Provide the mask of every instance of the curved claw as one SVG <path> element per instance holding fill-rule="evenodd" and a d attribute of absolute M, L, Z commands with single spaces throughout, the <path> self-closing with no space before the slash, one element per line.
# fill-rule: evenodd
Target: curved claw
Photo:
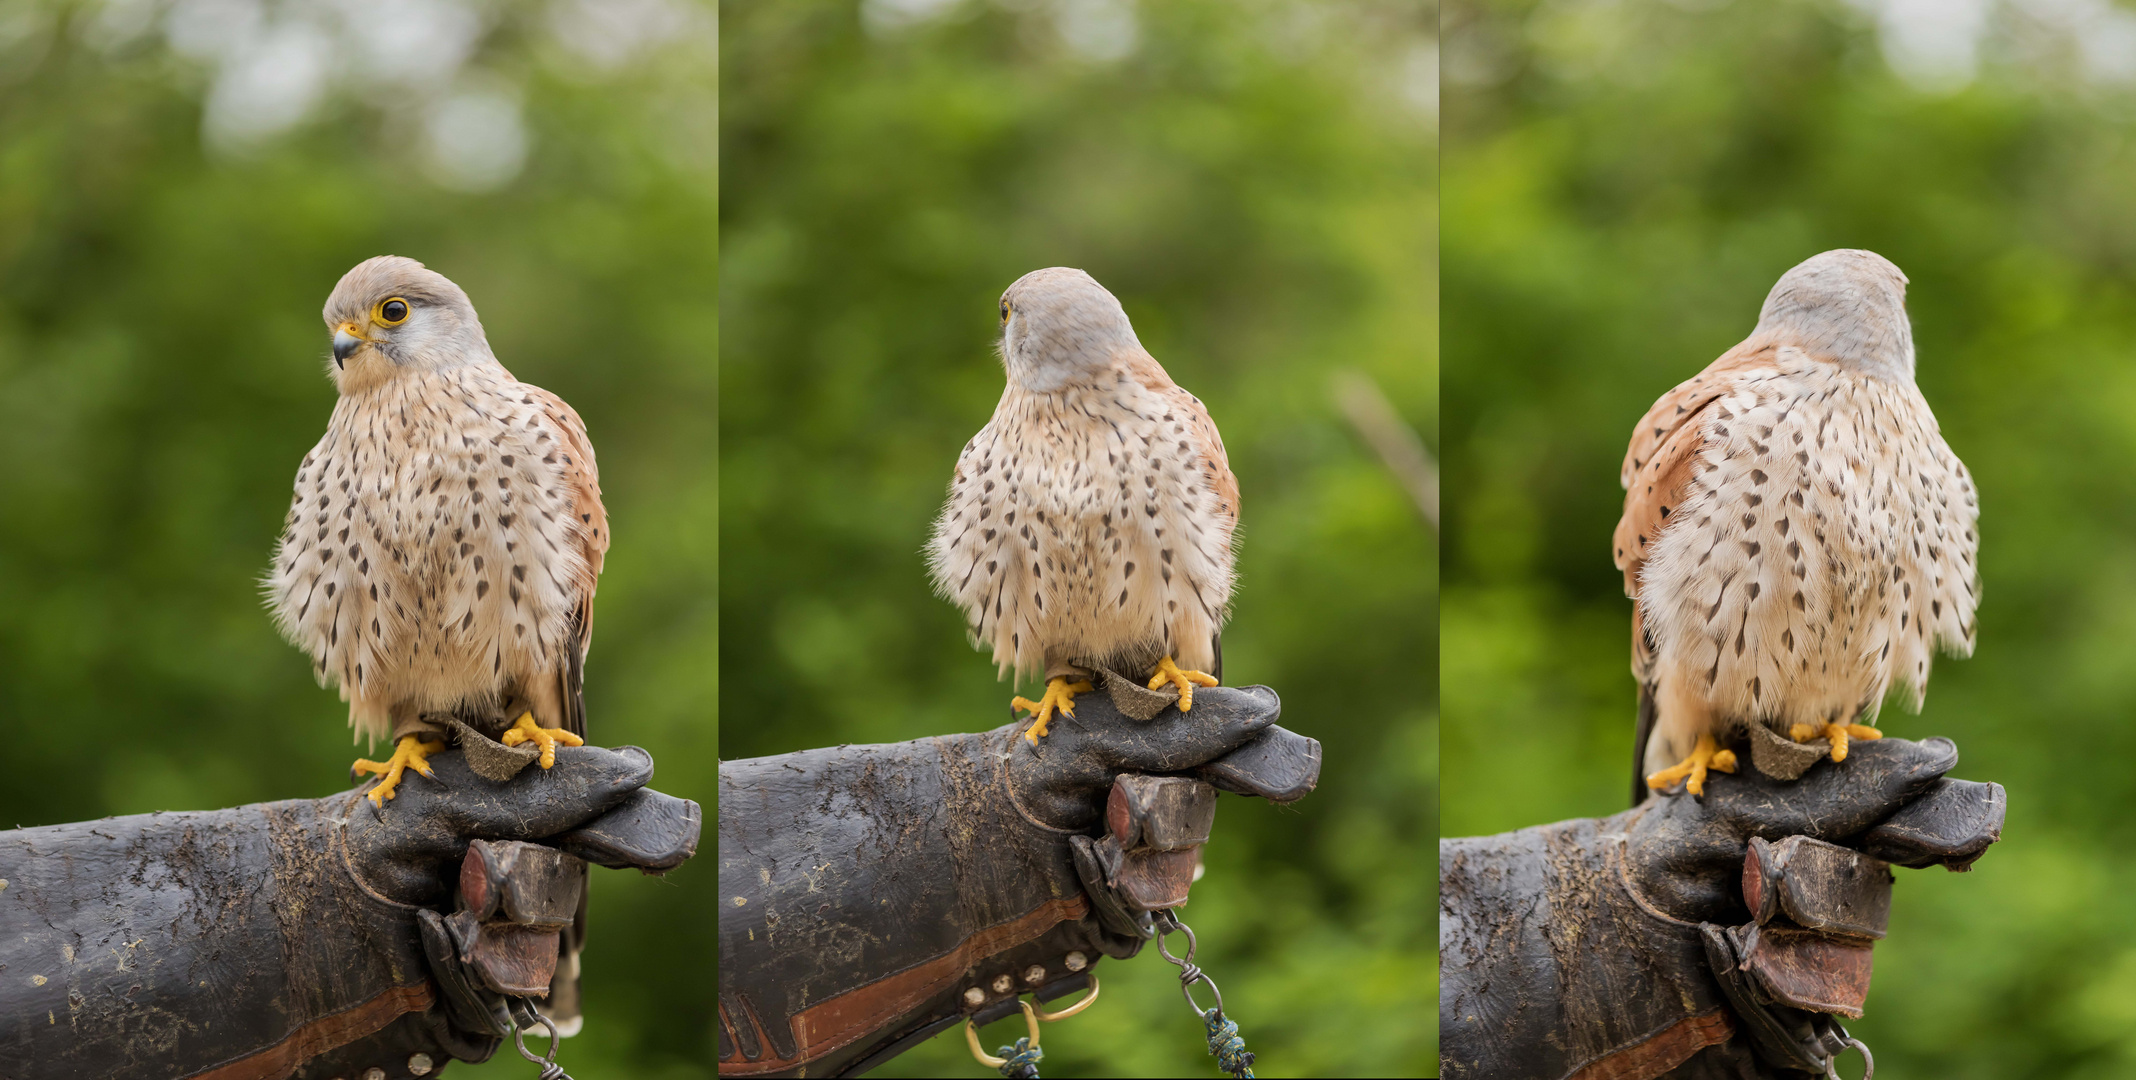
<path fill-rule="evenodd" d="M 1065 677 L 1055 677 L 1048 680 L 1047 689 L 1037 702 L 1018 696 L 1012 698 L 1012 710 L 1023 710 L 1031 713 L 1035 720 L 1024 736 L 1033 745 L 1048 734 L 1048 725 L 1055 712 L 1072 717 L 1074 713 L 1073 699 L 1076 694 L 1094 690 L 1093 684 L 1087 681 L 1071 682 Z"/>
<path fill-rule="evenodd" d="M 1220 683 L 1214 676 L 1198 671 L 1178 668 L 1172 657 L 1167 656 L 1161 659 L 1147 685 L 1152 690 L 1163 689 L 1168 683 L 1177 688 L 1178 706 L 1181 712 L 1191 711 L 1193 703 L 1193 691 L 1196 686 L 1215 687 Z"/>
<path fill-rule="evenodd" d="M 441 741 L 424 741 L 416 734 L 401 737 L 387 762 L 377 762 L 361 758 L 351 766 L 354 774 L 378 774 L 384 778 L 366 796 L 375 807 L 382 808 L 383 802 L 394 798 L 405 770 L 412 768 L 421 775 L 434 778 L 434 774 L 426 759 L 428 755 L 443 751 L 447 745 Z"/>
<path fill-rule="evenodd" d="M 1720 749 L 1711 734 L 1701 734 L 1690 757 L 1676 765 L 1659 771 L 1647 777 L 1647 785 L 1654 790 L 1664 790 L 1681 779 L 1686 781 L 1686 789 L 1692 796 L 1701 796 L 1709 770 L 1733 774 L 1738 766 L 1734 750 Z"/>
<path fill-rule="evenodd" d="M 531 710 L 521 716 L 513 727 L 504 732 L 499 741 L 505 746 L 517 746 L 529 741 L 537 743 L 540 749 L 539 766 L 545 770 L 554 767 L 556 748 L 559 744 L 577 747 L 585 744 L 580 736 L 560 728 L 541 728 L 535 721 Z"/>
<path fill-rule="evenodd" d="M 1865 741 L 1873 741 L 1882 737 L 1881 731 L 1868 725 L 1828 723 L 1822 725 L 1798 723 L 1790 726 L 1789 736 L 1796 742 L 1809 742 L 1819 738 L 1826 738 L 1830 744 L 1830 759 L 1835 762 L 1844 761 L 1848 755 L 1850 738 Z"/>

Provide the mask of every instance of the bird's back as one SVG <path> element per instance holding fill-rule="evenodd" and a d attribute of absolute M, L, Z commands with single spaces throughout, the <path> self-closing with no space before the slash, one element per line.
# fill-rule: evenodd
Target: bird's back
<path fill-rule="evenodd" d="M 1719 715 L 1741 721 L 1817 722 L 1874 711 L 1892 682 L 1906 683 L 1917 705 L 1935 646 L 1970 652 L 1976 589 L 1977 501 L 1963 466 L 1942 440 L 1926 402 L 1911 382 L 1854 372 L 1788 345 L 1767 344 L 1735 350 L 1658 402 L 1635 432 L 1624 469 L 1628 499 L 1613 547 L 1635 600 L 1634 669 L 1646 684 L 1665 666 L 1693 674 Z"/>
<path fill-rule="evenodd" d="M 936 589 L 965 611 L 975 642 L 989 648 L 1001 668 L 1036 673 L 1066 659 L 1141 667 L 1168 653 L 1187 666 L 1215 665 L 1215 637 L 1226 613 L 1233 580 L 1232 540 L 1239 494 L 1214 425 L 1199 402 L 1169 379 L 1155 361 L 1137 349 L 1096 380 L 1048 393 L 1030 393 L 1010 384 L 988 425 L 964 448 L 929 549 Z"/>

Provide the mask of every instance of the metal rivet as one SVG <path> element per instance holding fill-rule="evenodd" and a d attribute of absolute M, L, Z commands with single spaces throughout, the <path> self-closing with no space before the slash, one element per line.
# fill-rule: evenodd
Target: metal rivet
<path fill-rule="evenodd" d="M 1088 966 L 1088 960 L 1085 954 L 1079 951 L 1068 953 L 1064 962 L 1067 969 L 1071 972 L 1080 972 Z"/>
<path fill-rule="evenodd" d="M 434 1064 L 431 1058 L 426 1053 L 416 1053 L 410 1057 L 407 1063 L 408 1072 L 416 1076 L 424 1076 L 433 1071 Z"/>
<path fill-rule="evenodd" d="M 1045 967 L 1038 965 L 1033 965 L 1025 970 L 1023 977 L 1027 984 L 1036 985 L 1044 981 L 1046 973 Z"/>
<path fill-rule="evenodd" d="M 381 1067 L 373 1067 L 362 1073 L 362 1080 L 386 1080 L 386 1073 Z"/>
<path fill-rule="evenodd" d="M 963 997 L 966 1003 L 973 1006 L 984 1004 L 986 994 L 981 988 L 974 986 L 964 992 Z"/>
<path fill-rule="evenodd" d="M 1012 977 L 1006 973 L 995 979 L 992 985 L 995 992 L 1000 993 L 1007 993 L 1011 991 L 1014 985 Z"/>

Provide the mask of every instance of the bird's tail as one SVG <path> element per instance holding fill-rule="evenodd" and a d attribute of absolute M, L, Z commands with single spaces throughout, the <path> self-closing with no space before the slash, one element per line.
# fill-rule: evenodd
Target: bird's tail
<path fill-rule="evenodd" d="M 583 952 L 588 921 L 587 892 L 590 885 L 590 871 L 582 866 L 580 901 L 573 922 L 560 934 L 560 953 L 549 996 L 539 1003 L 542 1013 L 555 1023 L 559 1035 L 565 1037 L 577 1034 L 583 1023 L 580 977 L 580 957 Z M 581 648 L 566 648 L 566 663 L 559 673 L 564 728 L 583 738 L 587 732 L 583 689 L 585 650 Z M 590 635 L 590 608 L 583 608 L 574 617 L 573 638 L 583 646 Z"/>
<path fill-rule="evenodd" d="M 1645 782 L 1647 747 L 1653 735 L 1658 713 L 1655 684 L 1643 681 L 1639 684 L 1637 722 L 1633 751 L 1631 789 L 1631 805 L 1636 807 L 1652 793 Z"/>
<path fill-rule="evenodd" d="M 553 1022 L 560 1037 L 569 1037 L 578 1034 L 583 1024 L 580 957 L 583 952 L 587 919 L 587 901 L 585 887 L 590 884 L 588 868 L 582 868 L 582 885 L 580 902 L 572 924 L 561 933 L 559 959 L 549 995 L 537 1003 L 541 1013 Z"/>

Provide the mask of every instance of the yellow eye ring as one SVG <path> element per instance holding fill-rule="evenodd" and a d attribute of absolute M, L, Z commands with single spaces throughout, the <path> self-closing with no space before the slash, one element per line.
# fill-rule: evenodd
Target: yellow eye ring
<path fill-rule="evenodd" d="M 407 321 L 411 313 L 411 307 L 405 299 L 398 297 L 391 297 L 380 302 L 373 311 L 373 321 L 383 326 L 397 326 Z"/>
<path fill-rule="evenodd" d="M 1001 322 L 1004 327 L 1009 320 L 1011 313 L 1011 308 L 1005 300 L 1000 303 L 1000 316 Z"/>

